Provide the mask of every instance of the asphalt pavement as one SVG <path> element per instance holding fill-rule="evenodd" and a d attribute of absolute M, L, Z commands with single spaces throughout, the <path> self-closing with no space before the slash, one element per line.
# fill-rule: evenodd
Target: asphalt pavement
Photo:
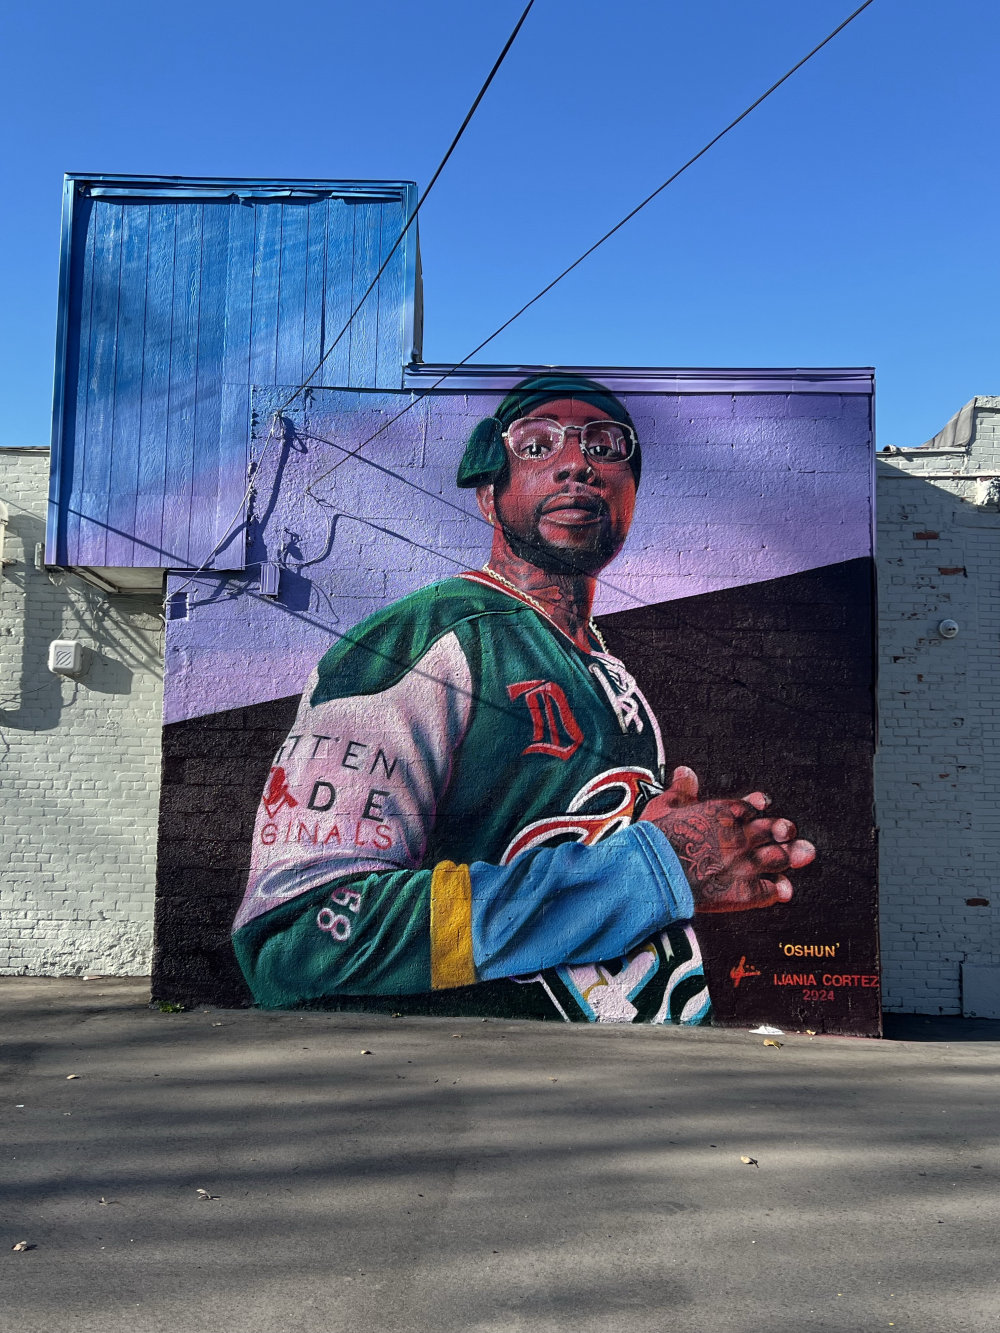
<path fill-rule="evenodd" d="M 143 980 L 0 979 L 0 1330 L 4 1333 L 538 1333 L 846 1333 L 893 1328 L 910 1333 L 994 1333 L 1000 1326 L 997 1243 L 1000 1232 L 1000 1022 L 895 1019 L 884 1041 L 799 1035 L 770 1038 L 744 1031 L 585 1027 L 519 1022 L 213 1010 L 167 1013 L 150 1008 Z"/>

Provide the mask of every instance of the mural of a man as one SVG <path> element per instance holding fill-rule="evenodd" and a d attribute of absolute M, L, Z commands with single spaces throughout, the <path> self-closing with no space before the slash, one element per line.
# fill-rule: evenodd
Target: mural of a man
<path fill-rule="evenodd" d="M 257 1002 L 270 1007 L 319 1004 L 334 997 L 415 994 L 493 983 L 499 1011 L 516 984 L 540 986 L 555 1016 L 592 1021 L 702 1022 L 710 1009 L 697 939 L 689 923 L 694 914 L 764 908 L 792 897 L 788 873 L 811 862 L 815 852 L 787 819 L 771 816 L 765 794 L 705 801 L 690 767 L 667 774 L 658 722 L 626 666 L 609 653 L 590 615 L 598 574 L 622 549 L 631 524 L 642 465 L 638 434 L 624 405 L 604 387 L 579 375 L 555 372 L 525 379 L 473 430 L 460 466 L 457 485 L 476 488 L 479 508 L 495 530 L 488 564 L 418 591 L 366 619 L 329 649 L 307 686 L 293 730 L 275 757 L 255 826 L 251 875 L 233 933 L 237 956 Z"/>

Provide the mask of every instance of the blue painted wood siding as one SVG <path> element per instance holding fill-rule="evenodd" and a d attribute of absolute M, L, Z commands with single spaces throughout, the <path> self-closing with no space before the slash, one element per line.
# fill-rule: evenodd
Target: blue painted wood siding
<path fill-rule="evenodd" d="M 65 205 L 47 561 L 65 566 L 199 567 L 238 514 L 247 483 L 252 388 L 300 385 L 326 353 L 413 211 L 416 188 L 407 183 L 83 180 L 68 177 Z M 399 388 L 405 363 L 418 354 L 415 226 L 343 339 L 331 353 L 316 382 L 327 385 Z M 218 568 L 242 568 L 246 558 L 241 525 L 212 564 Z"/>

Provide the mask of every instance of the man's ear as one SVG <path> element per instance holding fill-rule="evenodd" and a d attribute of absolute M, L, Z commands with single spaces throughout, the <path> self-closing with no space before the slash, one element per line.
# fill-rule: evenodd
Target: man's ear
<path fill-rule="evenodd" d="M 496 514 L 493 482 L 481 485 L 476 488 L 477 501 L 482 515 L 491 526 L 496 526 Z"/>

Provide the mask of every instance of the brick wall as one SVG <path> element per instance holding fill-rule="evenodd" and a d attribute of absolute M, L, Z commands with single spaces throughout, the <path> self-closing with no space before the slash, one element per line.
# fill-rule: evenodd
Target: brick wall
<path fill-rule="evenodd" d="M 3 838 L 0 853 L 0 974 L 147 974 L 151 949 L 160 755 L 162 624 L 159 598 L 106 595 L 69 573 L 48 573 L 35 567 L 35 548 L 44 538 L 49 458 L 46 449 L 0 449 L 0 495 L 9 513 L 0 596 L 0 740 L 3 768 Z M 78 639 L 87 649 L 86 670 L 77 681 L 47 671 L 48 643 L 55 638 Z"/>
<path fill-rule="evenodd" d="M 1000 1003 L 1000 713 L 1000 521 L 996 498 L 1000 469 L 1000 397 L 978 397 L 922 449 L 882 452 L 878 466 L 878 566 L 880 589 L 880 746 L 877 769 L 881 857 L 881 929 L 885 1007 L 891 1011 L 963 1013 L 962 973 L 984 966 Z M 964 1011 L 988 1016 L 988 1005 L 972 997 L 967 983 Z M 947 640 L 937 630 L 944 618 L 958 622 L 959 635 Z"/>

